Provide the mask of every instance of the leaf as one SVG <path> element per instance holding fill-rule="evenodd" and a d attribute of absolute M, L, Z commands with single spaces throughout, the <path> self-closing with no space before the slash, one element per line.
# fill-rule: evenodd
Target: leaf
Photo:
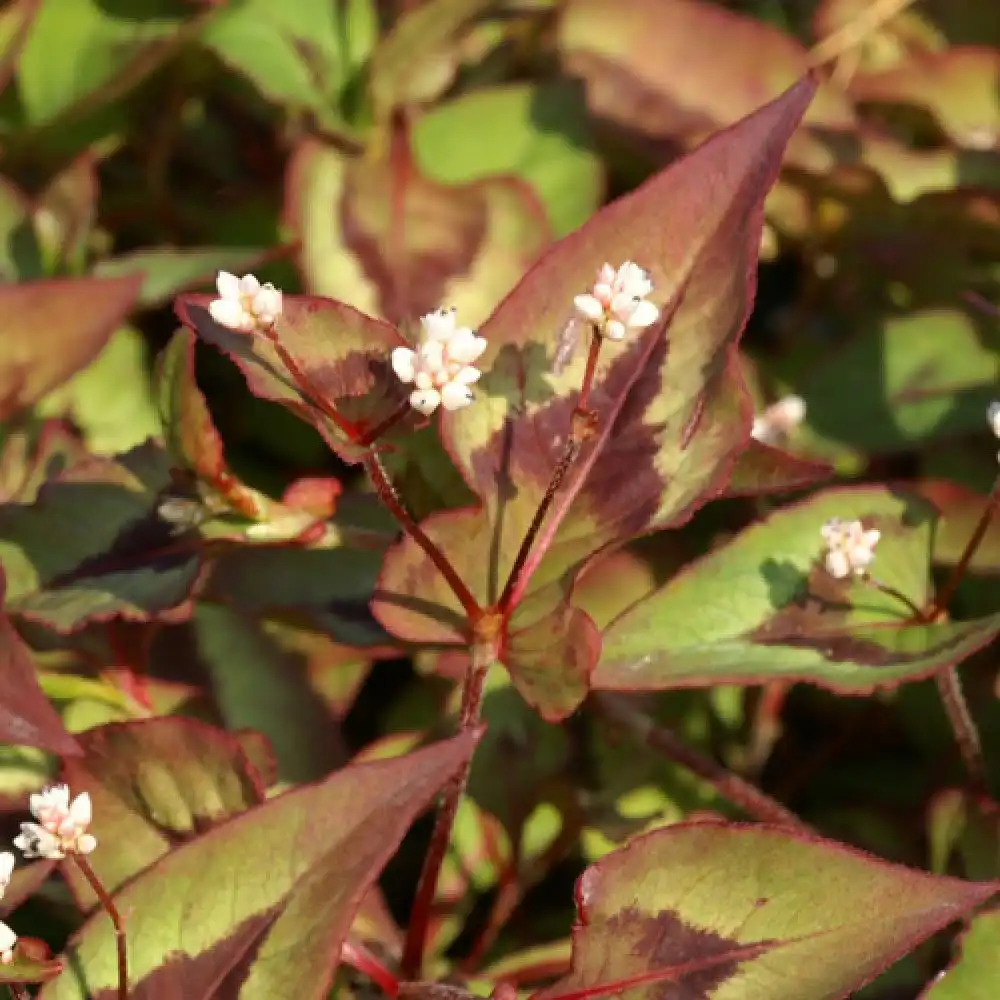
<path fill-rule="evenodd" d="M 5 317 L 3 346 L 0 350 L 0 418 L 5 419 L 23 408 L 31 405 L 94 359 L 107 342 L 111 334 L 134 304 L 140 283 L 134 277 L 111 279 L 55 279 L 0 286 L 0 313 Z"/>
<path fill-rule="evenodd" d="M 604 172 L 594 150 L 586 108 L 579 86 L 562 80 L 538 85 L 512 84 L 477 89 L 432 107 L 416 122 L 413 134 L 414 154 L 419 169 L 434 181 L 452 185 L 466 184 L 493 176 L 513 175 L 529 183 L 544 203 L 554 235 L 561 236 L 585 222 L 600 204 Z M 488 129 L 481 127 L 484 121 L 491 123 Z"/>
<path fill-rule="evenodd" d="M 115 277 L 140 274 L 143 280 L 137 304 L 148 307 L 166 303 L 180 291 L 214 277 L 221 270 L 243 273 L 268 256 L 266 249 L 226 247 L 183 248 L 158 247 L 142 250 L 138 250 L 97 261 L 91 272 L 98 277 Z"/>
<path fill-rule="evenodd" d="M 850 84 L 850 95 L 859 101 L 896 103 L 924 108 L 932 114 L 946 134 L 959 146 L 983 150 L 994 148 L 1000 136 L 1000 53 L 994 48 L 983 45 L 954 47 L 941 52 L 916 53 L 900 65 L 877 72 L 856 73 Z"/>
<path fill-rule="evenodd" d="M 974 916 L 968 928 L 960 937 L 958 953 L 953 961 L 920 996 L 920 1000 L 991 1000 L 1000 988 L 1000 956 L 995 945 L 1000 933 L 1000 911 L 994 910 Z"/>
<path fill-rule="evenodd" d="M 183 618 L 190 612 L 186 602 L 200 565 L 201 544 L 195 539 L 179 539 L 157 513 L 162 494 L 171 484 L 169 465 L 162 450 L 148 443 L 114 460 L 91 457 L 74 464 L 43 486 L 32 504 L 8 504 L 0 507 L 0 558 L 8 578 L 7 611 L 13 615 L 44 624 L 62 633 L 72 632 L 87 623 L 121 618 L 144 622 L 155 616 Z"/>
<path fill-rule="evenodd" d="M 274 328 L 274 336 L 308 380 L 308 390 L 299 385 L 268 337 L 232 331 L 213 322 L 208 312 L 209 297 L 189 295 L 179 297 L 176 308 L 180 321 L 229 357 L 238 366 L 254 395 L 280 404 L 316 427 L 331 447 L 347 462 L 357 462 L 367 449 L 357 442 L 362 429 L 374 427 L 400 407 L 404 397 L 403 386 L 390 369 L 391 349 L 405 343 L 395 327 L 368 316 L 343 303 L 312 296 L 284 296 L 283 310 Z"/>
<path fill-rule="evenodd" d="M 890 318 L 874 317 L 874 323 L 862 324 L 851 341 L 823 364 L 814 366 L 814 375 L 802 384 L 802 394 L 809 404 L 809 431 L 822 439 L 877 453 L 908 448 L 914 444 L 983 428 L 983 415 L 993 397 L 1000 370 L 997 354 L 1000 338 L 959 310 L 921 310 L 904 316 Z M 852 405 L 843 406 L 846 397 Z"/>
<path fill-rule="evenodd" d="M 921 480 L 913 484 L 914 490 L 933 504 L 940 514 L 934 541 L 934 563 L 950 566 L 957 564 L 980 519 L 987 509 L 988 497 L 953 482 L 944 480 Z M 1000 521 L 994 518 L 989 522 L 984 535 L 969 564 L 970 571 L 987 572 L 1000 572 Z"/>
<path fill-rule="evenodd" d="M 478 325 L 533 261 L 549 239 L 544 210 L 528 186 L 512 178 L 494 178 L 467 185 L 446 186 L 422 175 L 413 159 L 409 136 L 400 128 L 394 131 L 385 152 L 351 157 L 311 139 L 301 144 L 292 159 L 286 181 L 286 217 L 301 243 L 300 264 L 310 290 L 338 299 L 397 324 L 414 323 L 418 317 L 444 305 L 456 307 L 463 323 Z"/>
<path fill-rule="evenodd" d="M 14 71 L 20 51 L 40 5 L 40 0 L 11 0 L 0 13 L 0 93 L 4 90 Z"/>
<path fill-rule="evenodd" d="M 0 177 L 0 283 L 5 284 L 16 281 L 40 277 L 44 271 L 36 238 L 33 228 L 30 208 L 27 198 L 11 183 Z"/>
<path fill-rule="evenodd" d="M 94 157 L 88 152 L 78 157 L 51 180 L 38 199 L 34 211 L 35 227 L 50 273 L 72 272 L 79 273 L 84 269 L 90 238 L 96 215 L 99 182 Z"/>
<path fill-rule="evenodd" d="M 11 963 L 0 964 L 0 983 L 15 984 L 32 984 L 45 982 L 54 978 L 64 972 L 64 965 L 59 959 L 41 959 L 32 957 L 24 953 L 25 943 L 22 939 Z"/>
<path fill-rule="evenodd" d="M 181 843 L 195 838 L 206 830 L 264 801 L 263 781 L 236 739 L 223 731 L 192 719 L 166 717 L 103 725 L 79 735 L 83 756 L 68 763 L 63 776 L 74 792 L 89 791 L 95 817 L 91 828 L 101 847 L 88 859 L 107 890 L 112 893 Z M 96 904 L 96 897 L 76 868 L 67 868 L 64 873 L 85 910 Z"/>
<path fill-rule="evenodd" d="M 61 386 L 46 395 L 38 404 L 36 410 L 42 416 L 67 418 L 79 432 L 88 450 L 94 454 L 112 456 L 128 451 L 161 432 L 161 424 L 152 402 L 148 373 L 148 352 L 146 342 L 139 330 L 132 327 L 120 327 L 112 335 L 95 359 Z"/>
<path fill-rule="evenodd" d="M 653 137 L 678 139 L 687 143 L 751 113 L 759 104 L 772 99 L 808 71 L 807 51 L 798 41 L 755 17 L 730 11 L 701 0 L 659 0 L 653 5 L 640 0 L 625 0 L 610 6 L 598 0 L 569 0 L 559 23 L 558 45 L 567 72 L 586 81 L 589 108 L 596 117 Z M 850 128 L 854 117 L 848 100 L 834 88 L 824 84 L 804 120 L 837 128 Z"/>
<path fill-rule="evenodd" d="M 832 477 L 834 472 L 831 466 L 800 457 L 752 439 L 746 450 L 741 453 L 737 459 L 726 490 L 726 496 L 757 496 L 780 492 L 788 492 L 816 484 Z"/>
<path fill-rule="evenodd" d="M 641 836 L 586 870 L 577 885 L 578 917 L 573 936 L 573 969 L 566 977 L 534 995 L 539 1000 L 596 995 L 602 985 L 623 1000 L 738 997 L 742 1000 L 836 1000 L 847 997 L 934 933 L 991 897 L 998 886 L 933 876 L 885 862 L 842 845 L 772 827 L 703 822 L 678 824 Z"/>
<path fill-rule="evenodd" d="M 545 555 L 530 582 L 536 591 L 558 580 L 565 586 L 575 570 L 596 551 L 663 526 L 681 524 L 706 500 L 720 492 L 749 436 L 749 407 L 734 353 L 753 295 L 752 274 L 758 251 L 763 198 L 776 173 L 784 144 L 811 96 L 813 85 L 805 80 L 780 99 L 712 140 L 631 194 L 601 210 L 582 229 L 557 243 L 511 292 L 481 330 L 489 342 L 475 405 L 442 417 L 445 446 L 483 505 L 481 510 L 448 511 L 424 521 L 425 531 L 449 556 L 479 602 L 487 607 L 497 600 L 521 542 L 562 455 L 582 381 L 584 359 L 578 356 L 561 375 L 551 373 L 555 345 L 570 315 L 574 295 L 591 286 L 602 261 L 634 260 L 650 271 L 664 323 L 658 323 L 624 345 L 605 345 L 590 400 L 599 431 L 582 451 L 557 497 L 535 549 Z M 460 608 L 438 574 L 412 542 L 406 538 L 388 552 L 372 609 L 392 635 L 414 642 L 455 642 L 462 638 Z M 579 687 L 579 670 L 569 664 L 566 686 Z M 534 625 L 524 612 L 520 623 Z"/>
<path fill-rule="evenodd" d="M 153 868 L 127 885 L 117 896 L 118 907 L 129 915 L 129 957 L 131 990 L 152 989 L 153 979 L 168 959 L 185 973 L 185 997 L 209 996 L 210 988 L 235 968 L 242 1000 L 272 1000 L 275 996 L 324 997 L 339 958 L 340 947 L 361 902 L 414 819 L 472 753 L 478 734 L 472 732 L 403 757 L 346 767 L 319 784 L 288 792 L 176 849 Z M 112 990 L 116 981 L 113 935 L 105 914 L 97 912 L 69 943 L 67 972 L 41 991 L 41 1000 L 82 1000 Z M 267 873 L 267 878 L 234 877 L 234 858 L 244 872 Z M 197 892 L 198 905 L 191 907 L 191 889 Z"/>
<path fill-rule="evenodd" d="M 60 755 L 73 755 L 81 752 L 79 745 L 66 730 L 59 716 L 39 687 L 35 668 L 28 648 L 22 641 L 6 615 L 0 612 L 0 742 L 10 744 L 32 746 Z M 4 586 L 0 575 L 0 590 Z"/>
<path fill-rule="evenodd" d="M 912 624 L 912 612 L 903 602 L 857 580 L 834 580 L 823 567 L 820 528 L 830 517 L 857 518 L 882 532 L 872 573 L 883 584 L 900 592 L 920 608 L 929 598 L 929 556 L 934 512 L 916 497 L 876 486 L 826 490 L 799 504 L 781 509 L 684 569 L 648 597 L 635 604 L 604 630 L 604 650 L 592 682 L 597 689 L 648 690 L 716 684 L 804 680 L 846 692 L 860 693 L 925 676 L 957 662 L 991 641 L 1000 629 L 1000 614 L 972 621 L 924 625 Z"/>
<path fill-rule="evenodd" d="M 313 780 L 327 774 L 346 758 L 346 751 L 339 738 L 337 721 L 315 690 L 297 658 L 284 649 L 266 629 L 263 623 L 225 607 L 199 602 L 193 619 L 199 657 L 206 665 L 212 680 L 212 688 L 223 719 L 230 730 L 252 728 L 268 736 L 278 762 L 278 775 L 281 780 L 296 783 Z"/>
<path fill-rule="evenodd" d="M 33 124 L 48 122 L 85 98 L 98 94 L 116 77 L 119 90 L 137 82 L 140 71 L 149 72 L 152 60 L 169 50 L 167 46 L 191 10 L 175 0 L 136 0 L 124 8 L 95 0 L 61 0 L 57 5 L 42 4 L 20 57 L 17 70 L 18 89 L 29 122 Z M 51 58 L 54 52 L 61 54 L 58 60 Z"/>

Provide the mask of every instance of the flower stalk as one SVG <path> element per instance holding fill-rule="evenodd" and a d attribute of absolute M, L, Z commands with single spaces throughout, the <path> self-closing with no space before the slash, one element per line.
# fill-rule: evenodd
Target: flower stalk
<path fill-rule="evenodd" d="M 85 857 L 76 853 L 70 855 L 73 862 L 89 884 L 112 923 L 116 941 L 118 977 L 118 1000 L 128 1000 L 128 971 L 127 940 L 124 922 L 114 901 Z"/>

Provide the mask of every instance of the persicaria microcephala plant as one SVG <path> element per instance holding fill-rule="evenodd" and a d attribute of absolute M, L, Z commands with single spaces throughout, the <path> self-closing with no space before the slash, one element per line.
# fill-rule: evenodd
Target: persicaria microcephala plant
<path fill-rule="evenodd" d="M 995 810 L 982 749 L 954 667 L 997 635 L 997 615 L 961 618 L 952 601 L 990 526 L 996 490 L 938 582 L 930 574 L 938 514 L 920 493 L 878 484 L 823 488 L 782 507 L 767 497 L 810 489 L 833 474 L 815 440 L 830 404 L 775 377 L 752 388 L 778 401 L 752 409 L 740 339 L 753 301 L 766 199 L 817 85 L 811 77 L 714 136 L 544 250 L 522 236 L 540 217 L 530 191 L 489 179 L 456 186 L 455 247 L 488 247 L 443 279 L 410 263 L 451 203 L 421 170 L 408 118 L 392 113 L 392 37 L 373 65 L 372 112 L 385 141 L 345 167 L 338 150 L 357 139 L 328 120 L 338 143 L 305 142 L 296 154 L 288 214 L 302 230 L 301 266 L 317 294 L 299 295 L 256 277 L 249 262 L 215 273 L 215 293 L 178 296 L 179 330 L 160 355 L 154 396 L 163 437 L 123 452 L 84 456 L 65 427 L 47 424 L 31 474 L 12 486 L 0 540 L 8 588 L 3 622 L 10 694 L 0 726 L 8 740 L 60 758 L 59 779 L 18 784 L 21 866 L 0 853 L 0 884 L 24 900 L 56 869 L 83 916 L 60 958 L 0 923 L 0 978 L 20 998 L 36 983 L 43 998 L 158 996 L 326 997 L 340 965 L 351 965 L 389 996 L 470 995 L 473 984 L 507 999 L 524 983 L 539 1000 L 659 991 L 786 1000 L 846 996 L 957 917 L 971 921 L 970 946 L 995 926 L 995 884 L 906 869 L 818 835 L 797 811 L 797 794 L 780 801 L 752 780 L 780 747 L 780 719 L 791 681 L 857 694 L 933 677 L 968 775 L 938 809 L 990 829 Z M 253 395 L 309 425 L 333 456 L 285 484 L 228 455 L 195 374 L 196 340 L 231 359 Z M 406 717 L 349 764 L 337 728 L 372 662 L 410 657 L 456 695 L 432 706 L 457 733 Z M 554 959 L 490 963 L 530 922 L 518 909 L 537 882 L 578 861 L 578 926 Z M 686 735 L 705 744 L 728 712 L 752 729 L 737 754 L 694 749 L 663 724 L 659 691 L 713 688 Z M 436 820 L 393 924 L 377 883 L 419 814 L 437 802 Z M 661 795 L 679 763 L 698 778 L 697 803 L 738 810 L 757 823 L 665 821 L 684 812 Z M 345 197 L 319 219 L 358 249 L 318 269 L 299 188 Z M 670 775 L 631 779 L 638 747 L 670 759 Z M 746 504 L 723 529 L 693 517 L 714 499 Z M 98 722 L 54 705 L 100 704 L 112 714 Z M 735 684 L 763 689 L 735 708 L 720 696 Z M 644 571 L 641 553 L 663 542 L 655 575 Z M 205 21 L 224 38 L 235 6 Z M 297 434 L 267 411 L 275 438 Z M 123 302 L 139 291 L 118 279 Z"/>

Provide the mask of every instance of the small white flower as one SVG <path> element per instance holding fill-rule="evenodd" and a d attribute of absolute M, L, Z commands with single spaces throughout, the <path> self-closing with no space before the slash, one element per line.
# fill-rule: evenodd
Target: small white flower
<path fill-rule="evenodd" d="M 994 401 L 989 405 L 987 413 L 990 427 L 994 435 L 1000 439 L 1000 401 Z"/>
<path fill-rule="evenodd" d="M 41 793 L 31 795 L 29 802 L 31 812 L 37 822 L 25 822 L 21 824 L 21 833 L 14 841 L 14 845 L 24 852 L 26 858 L 40 857 L 61 860 L 68 853 L 89 854 L 97 847 L 97 839 L 87 831 L 92 820 L 92 806 L 89 793 L 83 792 L 71 801 L 68 785 L 47 786 Z"/>
<path fill-rule="evenodd" d="M 0 852 L 0 897 L 1 899 L 10 882 L 16 862 L 16 857 L 11 851 Z"/>
<path fill-rule="evenodd" d="M 874 549 L 881 536 L 881 532 L 875 529 L 865 530 L 860 520 L 846 521 L 834 517 L 821 528 L 821 534 L 826 545 L 825 562 L 826 569 L 834 578 L 843 579 L 852 574 L 861 576 L 865 574 L 875 555 Z"/>
<path fill-rule="evenodd" d="M 481 371 L 473 365 L 486 349 L 487 342 L 468 327 L 458 327 L 455 309 L 440 309 L 421 318 L 422 338 L 416 349 L 400 347 L 394 349 L 391 358 L 393 370 L 402 382 L 415 386 L 409 397 L 411 407 L 425 415 L 430 415 L 441 405 L 447 410 L 456 410 L 469 404 L 473 397 L 470 386 L 481 377 Z"/>
<path fill-rule="evenodd" d="M 17 944 L 18 936 L 7 924 L 0 921 L 0 963 L 5 964 L 9 964 L 13 961 L 14 955 L 14 950 Z"/>
<path fill-rule="evenodd" d="M 616 270 L 608 263 L 603 264 L 590 292 L 575 296 L 574 305 L 578 314 L 593 325 L 604 336 L 612 340 L 623 340 L 629 332 L 644 329 L 653 324 L 659 315 L 659 308 L 648 299 L 653 287 L 648 274 L 633 261 L 627 261 Z"/>
<path fill-rule="evenodd" d="M 282 311 L 282 292 L 269 283 L 262 285 L 254 275 L 248 274 L 240 278 L 228 272 L 219 271 L 216 286 L 220 297 L 209 304 L 210 315 L 219 324 L 228 328 L 244 332 L 258 331 L 272 326 Z"/>
<path fill-rule="evenodd" d="M 807 411 L 805 400 L 796 395 L 789 395 L 773 403 L 754 419 L 751 434 L 753 438 L 765 444 L 778 445 L 803 422 Z"/>

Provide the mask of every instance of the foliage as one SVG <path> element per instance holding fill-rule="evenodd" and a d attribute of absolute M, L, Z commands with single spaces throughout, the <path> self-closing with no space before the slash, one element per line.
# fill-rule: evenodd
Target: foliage
<path fill-rule="evenodd" d="M 1000 30 L 988 4 L 665 0 L 9 0 L 0 10 L 0 792 L 5 829 L 38 856 L 0 886 L 0 992 L 56 1000 L 386 997 L 677 1000 L 980 1000 L 1000 984 L 1000 712 L 993 652 L 1000 624 L 996 385 L 1000 371 Z M 59 781 L 77 798 L 47 827 Z"/>

